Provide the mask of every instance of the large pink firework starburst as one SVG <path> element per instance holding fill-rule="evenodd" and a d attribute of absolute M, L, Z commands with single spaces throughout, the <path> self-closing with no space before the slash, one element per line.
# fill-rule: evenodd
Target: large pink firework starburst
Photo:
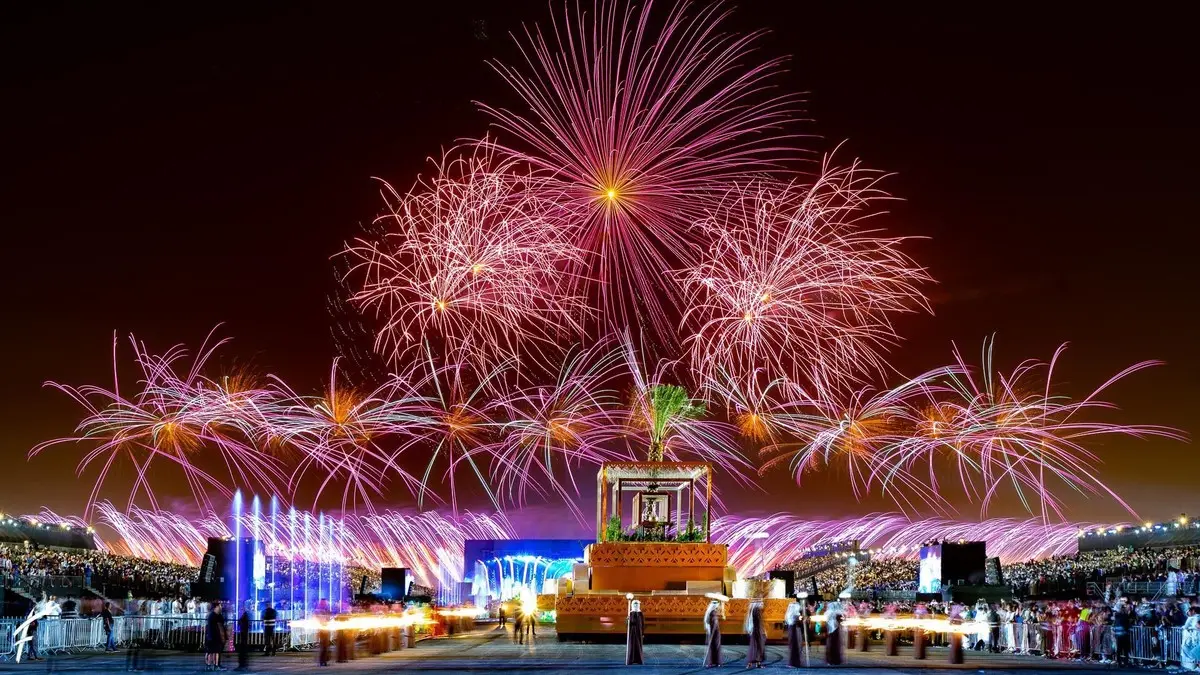
<path fill-rule="evenodd" d="M 660 24 L 654 20 L 650 1 L 640 7 L 601 0 L 588 9 L 581 3 L 564 5 L 562 18 L 552 20 L 548 33 L 537 27 L 527 30 L 520 46 L 526 62 L 521 66 L 493 65 L 523 101 L 524 110 L 482 105 L 501 130 L 501 141 L 512 155 L 551 173 L 576 213 L 574 224 L 578 243 L 591 255 L 574 267 L 581 282 L 589 287 L 583 294 L 598 303 L 605 319 L 621 328 L 638 319 L 650 323 L 659 337 L 673 342 L 675 313 L 672 289 L 663 280 L 664 271 L 691 263 L 696 249 L 696 234 L 689 227 L 705 205 L 731 181 L 772 168 L 775 160 L 796 155 L 778 129 L 797 116 L 796 98 L 771 92 L 773 76 L 780 70 L 780 60 L 756 60 L 753 53 L 759 33 L 739 35 L 721 30 L 729 11 L 714 4 L 690 14 L 686 2 L 675 5 Z"/>
<path fill-rule="evenodd" d="M 826 168 L 813 184 L 777 184 L 756 182 L 733 189 L 701 224 L 713 241 L 699 262 L 678 274 L 688 293 L 684 320 L 692 368 L 704 382 L 714 381 L 719 374 L 742 379 L 760 369 L 771 378 L 786 378 L 822 389 L 885 370 L 880 351 L 896 340 L 891 315 L 927 306 L 918 285 L 930 277 L 900 249 L 903 239 L 883 236 L 855 225 L 871 213 L 871 202 L 887 196 L 876 188 L 879 175 L 852 166 L 843 170 Z"/>
<path fill-rule="evenodd" d="M 519 356 L 527 345 L 554 343 L 563 333 L 575 333 L 583 305 L 566 292 L 566 268 L 580 258 L 563 225 L 566 212 L 561 195 L 543 178 L 517 168 L 515 161 L 497 159 L 487 143 L 451 153 L 437 165 L 434 178 L 421 181 L 404 197 L 386 187 L 390 213 L 379 220 L 385 231 L 379 239 L 358 239 L 344 251 L 354 262 L 351 271 L 364 279 L 351 298 L 362 310 L 376 314 L 380 323 L 375 348 L 396 364 L 434 342 L 453 360 L 465 357 L 490 363 Z"/>
<path fill-rule="evenodd" d="M 135 390 L 123 393 L 117 375 L 117 340 L 113 344 L 113 388 L 89 385 L 79 387 L 51 382 L 46 383 L 72 397 L 86 413 L 76 428 L 77 435 L 45 441 L 30 449 L 31 458 L 51 447 L 67 443 L 83 443 L 90 446 L 77 465 L 79 475 L 97 462 L 100 466 L 86 505 L 89 514 L 113 468 L 126 460 L 132 467 L 134 476 L 128 503 L 130 507 L 142 496 L 156 509 L 159 503 L 154 486 L 164 464 L 179 468 L 199 506 L 211 507 L 211 493 L 232 497 L 229 482 L 273 491 L 283 478 L 279 461 L 254 446 L 255 425 L 269 392 L 241 386 L 231 377 L 215 381 L 203 377 L 204 365 L 227 340 L 214 340 L 211 333 L 185 368 L 188 352 L 178 345 L 161 354 L 154 354 L 132 335 L 129 339 L 139 376 Z M 222 464 L 229 479 L 222 479 L 205 465 Z"/>

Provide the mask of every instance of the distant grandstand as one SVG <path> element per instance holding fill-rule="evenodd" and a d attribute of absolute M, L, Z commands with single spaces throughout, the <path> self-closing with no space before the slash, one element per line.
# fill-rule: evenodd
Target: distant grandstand
<path fill-rule="evenodd" d="M 74 526 L 64 523 L 56 525 L 40 522 L 36 519 L 0 514 L 0 543 L 29 544 L 46 547 L 92 550 L 97 549 L 93 530 L 90 528 Z"/>

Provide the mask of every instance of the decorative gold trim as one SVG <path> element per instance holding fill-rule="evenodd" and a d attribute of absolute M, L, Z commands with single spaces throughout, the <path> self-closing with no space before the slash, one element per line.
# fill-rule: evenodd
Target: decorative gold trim
<path fill-rule="evenodd" d="M 585 560 L 594 567 L 725 567 L 728 563 L 728 544 L 662 542 L 599 542 L 589 545 L 585 550 Z"/>

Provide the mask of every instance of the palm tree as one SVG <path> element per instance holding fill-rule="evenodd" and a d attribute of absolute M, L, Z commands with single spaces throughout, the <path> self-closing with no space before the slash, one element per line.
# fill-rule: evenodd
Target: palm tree
<path fill-rule="evenodd" d="M 680 386 L 659 384 L 649 387 L 645 393 L 645 418 L 648 426 L 650 445 L 648 455 L 648 462 L 662 462 L 667 439 L 676 425 L 682 421 L 697 418 L 704 414 L 705 408 L 703 404 L 694 403 L 689 396 L 687 390 Z"/>

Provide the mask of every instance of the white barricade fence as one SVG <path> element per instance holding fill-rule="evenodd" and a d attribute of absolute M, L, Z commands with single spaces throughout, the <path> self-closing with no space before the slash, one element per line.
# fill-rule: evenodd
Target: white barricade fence
<path fill-rule="evenodd" d="M 18 624 L 16 620 L 3 617 L 0 621 L 0 661 L 6 660 L 12 658 L 15 652 L 13 634 Z"/>
<path fill-rule="evenodd" d="M 1178 664 L 1181 659 L 1183 630 L 1180 626 L 1163 628 L 1139 625 L 1130 628 L 1130 660 L 1144 664 Z M 1069 644 L 1071 657 L 1100 660 L 1116 660 L 1116 639 L 1110 625 L 1094 625 L 1086 628 L 1087 636 L 1080 636 L 1077 629 L 1068 634 L 1059 634 L 1060 627 L 1055 625 L 1055 633 L 1061 655 L 1063 646 Z M 1008 652 L 1028 653 L 1031 648 L 1037 649 L 1031 632 L 1025 624 L 1006 621 L 1000 623 L 999 644 L 1001 651 Z"/>
<path fill-rule="evenodd" d="M 1130 656 L 1131 660 L 1139 662 L 1163 664 L 1180 662 L 1183 631 L 1181 627 L 1170 627 L 1134 626 L 1131 630 L 1131 639 Z"/>
<path fill-rule="evenodd" d="M 281 642 L 281 646 L 287 646 L 296 649 L 304 649 L 316 645 L 318 641 L 318 633 L 315 629 L 292 627 L 288 632 L 286 644 Z"/>
<path fill-rule="evenodd" d="M 203 616 L 185 615 L 123 616 L 114 617 L 113 630 L 114 640 L 118 646 L 126 647 L 135 645 L 148 648 L 199 650 L 203 643 L 207 621 Z M 45 618 L 39 621 L 37 636 L 39 653 L 51 654 L 103 648 L 106 642 L 103 620 L 99 617 L 65 619 L 57 618 Z M 307 648 L 317 643 L 317 630 L 297 628 L 293 633 L 287 620 L 279 620 L 274 637 L 278 648 Z M 15 658 L 14 632 L 25 618 L 0 618 L 0 661 Z M 262 620 L 251 621 L 248 644 L 253 648 L 264 648 L 267 642 Z M 236 631 L 236 622 L 228 621 L 227 628 L 232 642 Z"/>

